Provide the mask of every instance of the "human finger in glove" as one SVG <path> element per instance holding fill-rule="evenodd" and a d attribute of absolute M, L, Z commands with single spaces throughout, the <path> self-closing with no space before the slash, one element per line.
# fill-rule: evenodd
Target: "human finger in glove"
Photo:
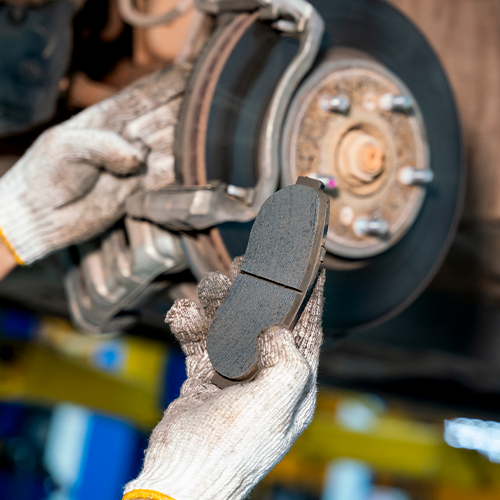
<path fill-rule="evenodd" d="M 162 419 L 151 435 L 142 470 L 138 477 L 126 485 L 123 500 L 149 499 L 154 500 L 206 500 L 241 499 L 277 464 L 312 420 L 316 399 L 316 385 L 319 351 L 322 339 L 321 321 L 325 275 L 322 270 L 301 317 L 292 332 L 281 326 L 272 326 L 260 334 L 258 340 L 260 371 L 257 377 L 251 382 L 221 389 L 211 383 L 214 373 L 206 349 L 206 334 L 217 309 L 226 296 L 232 281 L 220 273 L 209 273 L 198 286 L 198 294 L 204 312 L 192 300 L 182 299 L 176 301 L 166 317 L 186 356 L 187 379 L 182 387 L 180 397 L 167 408 Z M 233 282 L 241 259 L 232 264 L 231 276 Z"/>
<path fill-rule="evenodd" d="M 174 182 L 173 140 L 177 117 L 190 66 L 183 65 L 154 73 L 136 82 L 116 95 L 89 108 L 63 123 L 43 133 L 9 172 L 0 179 L 0 241 L 14 256 L 18 264 L 29 264 L 53 251 L 91 238 L 110 226 L 124 214 L 125 200 L 137 189 L 156 190 Z"/>

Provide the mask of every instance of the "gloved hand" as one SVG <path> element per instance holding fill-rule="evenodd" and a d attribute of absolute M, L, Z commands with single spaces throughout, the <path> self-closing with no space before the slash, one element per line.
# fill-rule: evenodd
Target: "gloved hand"
<path fill-rule="evenodd" d="M 256 379 L 248 383 L 221 389 L 210 383 L 214 373 L 206 349 L 206 333 L 217 309 L 226 296 L 231 284 L 229 279 L 219 273 L 209 273 L 198 286 L 198 295 L 204 310 L 204 315 L 193 301 L 185 299 L 177 300 L 165 318 L 186 354 L 187 379 L 182 387 L 180 397 L 167 408 L 161 421 L 151 435 L 142 471 L 138 477 L 126 485 L 123 500 L 142 499 L 209 500 L 240 499 L 246 496 L 252 487 L 277 464 L 312 420 L 316 398 L 316 382 L 319 352 L 322 339 L 321 321 L 325 275 L 322 271 L 300 320 L 292 332 L 281 326 L 273 326 L 259 335 L 258 344 L 261 370 Z M 232 269 L 233 280 L 240 260 Z"/>
<path fill-rule="evenodd" d="M 89 239 L 110 226 L 124 214 L 124 204 L 129 195 L 139 189 L 156 190 L 174 182 L 173 137 L 182 97 L 190 67 L 185 65 L 154 73 L 136 82 L 116 95 L 85 110 L 66 122 L 43 133 L 10 171 L 0 179 L 0 237 L 15 256 L 18 263 L 28 264 L 60 248 Z"/>

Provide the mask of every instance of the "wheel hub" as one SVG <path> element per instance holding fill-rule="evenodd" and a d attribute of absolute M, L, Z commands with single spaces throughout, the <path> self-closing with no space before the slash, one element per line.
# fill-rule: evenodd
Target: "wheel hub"
<path fill-rule="evenodd" d="M 429 169 L 429 157 L 425 131 L 419 108 L 410 92 L 398 78 L 379 63 L 362 55 L 344 54 L 340 51 L 332 54 L 314 70 L 298 91 L 291 106 L 285 127 L 283 154 L 288 172 L 287 183 L 294 182 L 297 176 L 304 175 L 334 180 L 335 189 L 330 191 L 332 199 L 327 249 L 336 256 L 356 259 L 370 257 L 388 249 L 401 239 L 417 217 L 425 196 L 425 182 L 408 182 L 408 167 L 422 177 Z"/>

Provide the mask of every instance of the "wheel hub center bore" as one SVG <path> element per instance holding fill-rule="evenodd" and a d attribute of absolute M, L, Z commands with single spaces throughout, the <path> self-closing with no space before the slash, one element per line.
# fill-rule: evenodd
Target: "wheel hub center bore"
<path fill-rule="evenodd" d="M 376 145 L 365 144 L 359 151 L 358 160 L 360 164 L 360 169 L 367 174 L 371 175 L 371 179 L 380 174 L 383 168 L 384 154 L 383 150 L 380 146 Z"/>
<path fill-rule="evenodd" d="M 343 181 L 353 188 L 370 184 L 376 188 L 375 181 L 383 173 L 385 156 L 384 147 L 378 139 L 367 133 L 360 130 L 352 130 L 345 135 L 340 142 L 338 148 L 338 155 L 336 159 L 338 163 L 338 174 L 342 177 Z"/>
<path fill-rule="evenodd" d="M 329 193 L 331 197 L 329 230 L 326 247 L 333 256 L 355 259 L 367 258 L 384 252 L 400 240 L 412 225 L 421 209 L 426 191 L 426 181 L 432 182 L 432 173 L 429 169 L 428 148 L 423 120 L 417 104 L 407 87 L 393 74 L 382 65 L 361 53 L 333 50 L 307 78 L 297 92 L 291 104 L 286 120 L 282 145 L 283 177 L 286 184 L 292 184 L 300 174 L 322 179 L 327 186 L 336 186 Z"/>

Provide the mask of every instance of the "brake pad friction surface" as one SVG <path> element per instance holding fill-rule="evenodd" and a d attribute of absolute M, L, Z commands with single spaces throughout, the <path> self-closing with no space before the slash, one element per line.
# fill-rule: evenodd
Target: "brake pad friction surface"
<path fill-rule="evenodd" d="M 219 308 L 207 334 L 207 349 L 212 365 L 225 382 L 245 380 L 255 375 L 258 361 L 257 338 L 260 333 L 271 325 L 281 324 L 291 329 L 297 321 L 315 282 L 320 263 L 323 258 L 329 211 L 329 197 L 323 193 L 321 182 L 306 178 L 299 178 L 297 184 L 278 191 L 264 203 L 253 226 L 241 269 L 226 298 Z M 217 381 L 213 382 L 222 387 Z"/>
<path fill-rule="evenodd" d="M 320 201 L 315 190 L 307 186 L 301 185 L 295 185 L 284 188 L 268 199 L 261 209 L 253 226 L 241 271 L 300 291 L 304 274 L 310 258 L 316 233 Z"/>
<path fill-rule="evenodd" d="M 239 274 L 230 290 L 234 290 L 221 305 L 210 328 L 212 334 L 207 340 L 207 348 L 209 352 L 212 365 L 217 367 L 217 371 L 226 378 L 236 379 L 249 372 L 258 360 L 256 337 L 261 331 L 271 325 L 281 323 L 296 297 L 296 292 L 275 285 L 243 274 Z"/>

